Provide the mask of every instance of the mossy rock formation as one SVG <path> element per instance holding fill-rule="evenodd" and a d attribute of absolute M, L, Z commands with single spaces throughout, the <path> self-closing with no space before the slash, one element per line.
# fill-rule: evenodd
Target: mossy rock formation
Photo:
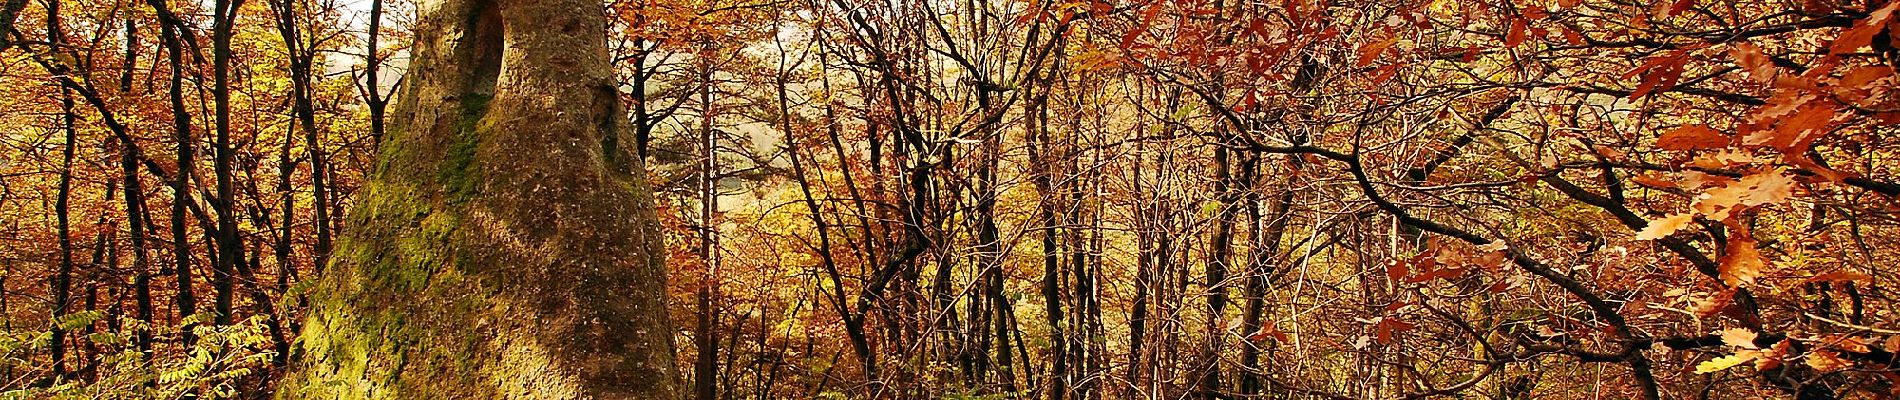
<path fill-rule="evenodd" d="M 347 231 L 333 261 L 310 291 L 311 307 L 292 357 L 295 364 L 279 387 L 278 399 L 677 399 L 671 325 L 665 315 L 665 278 L 650 196 L 638 158 L 627 156 L 615 138 L 623 122 L 605 42 L 606 21 L 599 2 L 575 0 L 432 0 L 419 5 L 413 60 L 372 178 L 349 215 Z"/>

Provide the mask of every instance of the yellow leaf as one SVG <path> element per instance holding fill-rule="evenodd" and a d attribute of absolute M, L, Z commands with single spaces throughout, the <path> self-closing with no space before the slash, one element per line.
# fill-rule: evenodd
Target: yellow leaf
<path fill-rule="evenodd" d="M 1659 219 L 1650 221 L 1649 224 L 1636 235 L 1636 240 L 1654 240 L 1666 237 L 1681 229 L 1693 221 L 1695 214 L 1691 213 L 1682 213 L 1673 215 Z"/>
<path fill-rule="evenodd" d="M 1753 360 L 1758 355 L 1754 352 L 1744 352 L 1727 356 L 1719 357 L 1698 364 L 1695 370 L 1696 374 L 1706 374 L 1721 371 Z"/>

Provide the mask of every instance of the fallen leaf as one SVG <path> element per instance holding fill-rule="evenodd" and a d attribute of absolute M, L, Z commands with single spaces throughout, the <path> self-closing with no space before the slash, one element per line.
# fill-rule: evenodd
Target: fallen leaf
<path fill-rule="evenodd" d="M 1779 368 L 1791 347 L 1792 340 L 1779 340 L 1767 350 L 1761 351 L 1755 362 L 1755 368 L 1759 371 L 1765 371 Z"/>
<path fill-rule="evenodd" d="M 1747 349 L 1759 349 L 1754 342 L 1758 337 L 1757 333 L 1745 328 L 1730 328 L 1720 331 L 1720 337 L 1725 345 Z"/>
<path fill-rule="evenodd" d="M 1697 365 L 1695 371 L 1698 374 L 1706 374 L 1721 371 L 1753 360 L 1758 355 L 1751 352 L 1746 354 L 1740 353 L 1727 356 L 1719 357 L 1706 361 Z"/>
<path fill-rule="evenodd" d="M 1809 283 L 1822 282 L 1849 282 L 1853 281 L 1868 282 L 1872 282 L 1872 278 L 1870 275 L 1858 272 L 1846 270 L 1839 270 L 1818 275 L 1810 278 L 1805 281 Z M 1900 339 L 1900 336 L 1895 337 Z"/>
<path fill-rule="evenodd" d="M 1720 313 L 1728 308 L 1732 303 L 1735 292 L 1732 288 L 1718 292 L 1707 298 L 1695 302 L 1695 310 L 1698 316 L 1705 317 L 1709 317 Z"/>
<path fill-rule="evenodd" d="M 1849 362 L 1839 357 L 1838 353 L 1830 350 L 1817 350 L 1806 354 L 1805 364 L 1819 372 L 1828 373 L 1848 368 Z"/>

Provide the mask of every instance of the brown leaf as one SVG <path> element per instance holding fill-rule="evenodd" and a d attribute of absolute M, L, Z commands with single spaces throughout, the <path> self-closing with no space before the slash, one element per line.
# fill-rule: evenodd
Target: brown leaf
<path fill-rule="evenodd" d="M 1787 153 L 1805 153 L 1809 146 L 1824 133 L 1828 132 L 1835 125 L 1834 120 L 1840 113 L 1841 107 L 1830 101 L 1815 101 L 1803 106 L 1792 116 L 1782 120 L 1770 136 L 1760 143 Z"/>
<path fill-rule="evenodd" d="M 1376 333 L 1377 341 L 1382 344 L 1389 344 L 1392 340 L 1395 333 L 1401 333 L 1413 329 L 1417 325 L 1389 317 L 1381 317 L 1376 327 Z"/>
<path fill-rule="evenodd" d="M 1793 165 L 1801 169 L 1814 174 L 1830 182 L 1839 183 L 1843 182 L 1849 175 L 1845 173 L 1823 166 L 1809 158 L 1804 154 L 1784 154 L 1784 160 Z"/>
<path fill-rule="evenodd" d="M 1528 25 L 1527 20 L 1520 18 L 1513 18 L 1504 42 L 1504 47 L 1516 47 L 1524 43 L 1527 37 Z"/>
<path fill-rule="evenodd" d="M 1672 4 L 1665 16 L 1671 16 L 1678 15 L 1687 10 L 1694 2 L 1694 0 L 1678 0 Z"/>
<path fill-rule="evenodd" d="M 1533 5 L 1520 9 L 1521 13 L 1527 18 L 1531 20 L 1540 20 L 1548 18 L 1549 14 L 1540 6 Z"/>
<path fill-rule="evenodd" d="M 1684 66 L 1688 60 L 1688 52 L 1684 50 L 1675 50 L 1646 60 L 1644 64 L 1639 66 L 1624 74 L 1621 79 L 1627 79 L 1641 75 L 1642 81 L 1629 96 L 1633 100 L 1662 91 L 1672 89 L 1679 81 L 1684 70 Z"/>
<path fill-rule="evenodd" d="M 1587 42 L 1581 33 L 1567 27 L 1560 26 L 1559 29 L 1566 42 L 1572 45 L 1580 46 L 1586 44 Z"/>

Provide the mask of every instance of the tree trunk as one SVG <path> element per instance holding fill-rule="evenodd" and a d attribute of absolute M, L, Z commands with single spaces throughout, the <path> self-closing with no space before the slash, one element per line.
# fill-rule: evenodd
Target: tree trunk
<path fill-rule="evenodd" d="M 230 325 L 234 320 L 234 288 L 237 264 L 242 262 L 243 250 L 238 226 L 234 182 L 235 150 L 231 138 L 231 85 L 230 66 L 232 55 L 231 43 L 238 11 L 242 6 L 243 0 L 219 0 L 214 2 L 213 54 L 214 158 L 215 199 L 212 203 L 217 217 L 217 228 L 214 237 L 216 246 L 213 269 L 215 324 Z"/>
<path fill-rule="evenodd" d="M 175 285 L 173 308 L 178 319 L 183 320 L 195 312 L 196 304 L 193 283 L 191 246 L 187 234 L 186 210 L 192 201 L 190 190 L 193 162 L 191 117 L 185 102 L 183 71 L 188 65 L 184 63 L 182 37 L 189 37 L 190 32 L 175 21 L 163 21 L 161 25 L 161 36 L 170 67 L 168 93 L 173 129 L 175 148 L 174 178 L 170 182 L 173 195 L 169 222 L 173 259 L 172 271 Z M 183 342 L 188 346 L 195 341 L 191 324 L 180 326 Z M 169 13 L 163 1 L 151 0 L 149 4 L 162 16 Z"/>
<path fill-rule="evenodd" d="M 420 5 L 413 60 L 370 182 L 349 215 L 349 232 L 341 239 L 332 264 L 317 279 L 295 362 L 278 394 L 283 399 L 385 398 L 396 399 L 679 399 L 659 237 L 642 165 L 619 146 L 617 135 L 623 123 L 605 43 L 606 20 L 599 3 L 579 0 L 439 0 Z"/>
<path fill-rule="evenodd" d="M 53 320 L 50 332 L 51 368 L 54 377 L 64 377 L 68 372 L 65 361 L 66 349 L 64 341 L 69 336 L 59 318 L 71 312 L 71 289 L 74 271 L 72 235 L 70 224 L 70 206 L 72 190 L 76 134 L 74 104 L 71 93 L 63 90 L 61 99 L 62 111 L 62 129 L 64 133 L 61 170 L 58 183 L 58 196 L 55 203 L 56 225 L 59 249 L 59 269 L 50 281 L 51 285 L 52 307 L 49 316 Z M 49 15 L 56 15 L 57 5 L 49 6 Z"/>

